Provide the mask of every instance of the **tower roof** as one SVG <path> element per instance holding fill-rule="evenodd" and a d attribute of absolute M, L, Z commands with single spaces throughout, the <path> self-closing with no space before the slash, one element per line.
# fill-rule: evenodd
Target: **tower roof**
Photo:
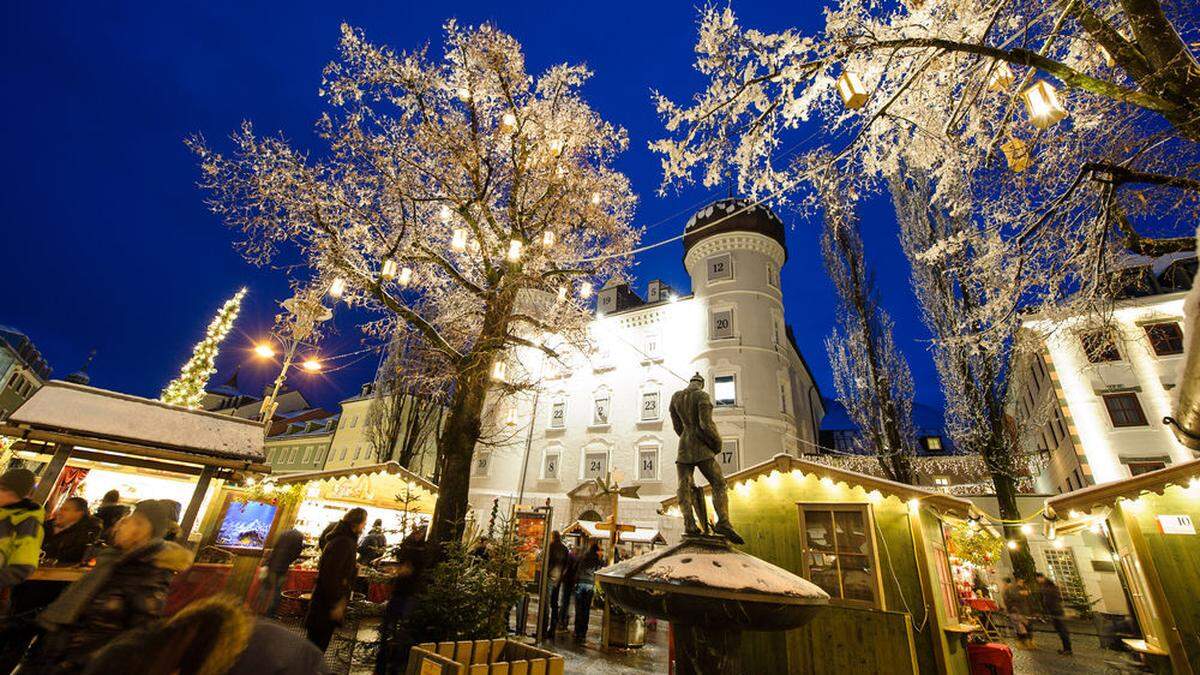
<path fill-rule="evenodd" d="M 718 200 L 700 209 L 688 222 L 685 228 L 684 245 L 684 256 L 695 245 L 707 237 L 727 232 L 752 232 L 764 235 L 778 242 L 783 249 L 786 258 L 787 250 L 784 225 L 779 217 L 765 205 L 738 198 L 727 198 Z"/>

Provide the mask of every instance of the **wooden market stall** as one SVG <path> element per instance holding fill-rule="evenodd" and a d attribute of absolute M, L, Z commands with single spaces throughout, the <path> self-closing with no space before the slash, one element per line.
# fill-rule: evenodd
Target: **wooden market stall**
<path fill-rule="evenodd" d="M 178 541 L 187 543 L 203 506 L 226 479 L 270 472 L 264 461 L 262 428 L 257 422 L 195 410 L 190 410 L 143 398 L 61 381 L 50 381 L 38 390 L 0 425 L 0 434 L 18 439 L 14 447 L 17 459 L 44 463 L 32 498 L 52 510 L 65 498 L 74 494 L 96 496 L 113 487 L 121 487 L 126 500 L 161 499 L 176 501 L 181 505 Z M 31 580 L 71 581 L 83 575 L 87 568 L 42 566 L 32 574 Z M 176 579 L 187 577 L 191 570 Z"/>
<path fill-rule="evenodd" d="M 852 673 L 968 673 L 965 637 L 974 627 L 962 624 L 948 560 L 944 522 L 978 516 L 968 500 L 781 454 L 768 461 L 726 477 L 732 525 L 746 540 L 743 550 L 814 582 L 831 594 L 831 604 L 805 627 L 784 633 L 746 633 L 741 654 L 746 672 L 797 672 L 845 675 Z M 673 498 L 662 502 L 668 515 L 678 516 L 678 502 Z"/>
<path fill-rule="evenodd" d="M 626 553 L 630 556 L 635 556 L 652 550 L 657 546 L 666 544 L 666 540 L 657 528 L 634 526 L 633 531 L 620 531 L 618 544 L 628 545 L 629 549 Z M 583 520 L 577 520 L 562 530 L 562 536 L 566 539 L 574 537 L 580 539 L 581 543 L 593 540 L 599 540 L 603 547 L 607 548 L 607 543 L 611 537 L 611 531 L 599 529 L 599 521 Z"/>
<path fill-rule="evenodd" d="M 368 528 L 377 519 L 381 520 L 389 548 L 396 546 L 416 528 L 430 522 L 437 497 L 437 485 L 394 462 L 273 476 L 253 486 L 227 488 L 228 493 L 212 503 L 204 519 L 205 545 L 227 550 L 240 557 L 251 555 L 256 561 L 268 552 L 281 532 L 294 528 L 305 534 L 306 548 L 291 570 L 283 588 L 284 592 L 299 595 L 312 589 L 316 579 L 316 564 L 319 558 L 318 539 L 327 526 L 338 520 L 350 509 L 360 506 L 368 511 Z M 255 506 L 270 507 L 270 527 L 262 541 L 242 541 L 243 531 L 256 529 L 241 526 L 246 510 Z M 375 574 L 364 568 L 362 575 L 370 582 L 366 595 L 370 601 L 383 602 L 389 592 L 386 570 Z M 248 599 L 256 597 L 258 579 L 246 578 L 241 586 Z"/>
<path fill-rule="evenodd" d="M 1200 572 L 1200 458 L 1115 482 L 1097 485 L 1046 499 L 1046 535 L 1053 539 L 1078 528 L 1089 527 L 1106 537 L 1125 584 L 1142 637 L 1124 640 L 1124 644 L 1160 672 L 1172 672 L 1183 675 L 1200 671 Z"/>

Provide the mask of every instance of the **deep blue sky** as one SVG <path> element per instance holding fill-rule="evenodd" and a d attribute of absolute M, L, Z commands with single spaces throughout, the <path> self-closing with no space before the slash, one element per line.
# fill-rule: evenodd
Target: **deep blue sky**
<path fill-rule="evenodd" d="M 3 159 L 4 277 L 8 291 L 0 321 L 29 333 L 61 378 L 77 368 L 92 347 L 100 351 L 91 370 L 94 385 L 154 397 L 184 361 L 220 303 L 244 284 L 251 289 L 240 318 L 219 359 L 220 379 L 243 361 L 242 384 L 259 384 L 270 372 L 247 357 L 251 338 L 265 331 L 287 289 L 282 273 L 251 267 L 231 248 L 234 235 L 206 210 L 196 186 L 197 166 L 181 140 L 196 131 L 218 144 L 245 118 L 263 132 L 282 131 L 297 144 L 318 149 L 312 130 L 323 104 L 316 94 L 323 66 L 334 56 L 341 21 L 364 28 L 369 38 L 403 51 L 428 42 L 440 48 L 441 23 L 452 16 L 467 24 L 490 20 L 522 41 L 532 72 L 562 61 L 587 63 L 596 73 L 584 94 L 605 118 L 628 129 L 631 147 L 619 162 L 641 197 L 638 223 L 652 224 L 645 241 L 664 239 L 680 231 L 692 208 L 725 192 L 693 190 L 659 199 L 659 162 L 645 145 L 663 133 L 648 96 L 655 87 L 680 100 L 691 96 L 702 84 L 692 65 L 696 12 L 693 2 L 639 2 L 588 4 L 564 2 L 403 2 L 6 3 L 3 25 Z M 817 223 L 798 221 L 787 213 L 790 259 L 783 272 L 787 317 L 826 397 L 833 393 L 823 342 L 833 323 L 832 289 L 820 266 Z M 884 304 L 896 320 L 897 339 L 914 370 L 918 399 L 940 405 L 936 382 L 888 202 L 880 198 L 863 211 L 867 249 L 877 275 Z M 811 4 L 745 0 L 733 4 L 745 24 L 766 30 L 817 26 L 821 9 Z M 376 360 L 368 357 L 355 365 L 300 385 L 314 402 L 332 407 L 370 378 Z M 637 260 L 638 291 L 655 276 L 687 289 L 679 242 L 645 254 Z M 362 340 L 350 316 L 343 314 L 323 348 L 329 354 L 359 349 Z"/>

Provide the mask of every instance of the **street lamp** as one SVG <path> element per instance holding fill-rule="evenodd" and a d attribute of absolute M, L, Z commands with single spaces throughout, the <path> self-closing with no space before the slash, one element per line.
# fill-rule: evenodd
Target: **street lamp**
<path fill-rule="evenodd" d="M 290 369 L 295 367 L 293 363 L 298 349 L 302 344 L 308 346 L 305 341 L 313 336 L 316 326 L 332 317 L 332 310 L 322 304 L 320 292 L 299 293 L 281 303 L 285 311 L 281 316 L 279 328 L 270 335 L 284 349 L 281 369 L 275 380 L 271 393 L 264 398 L 260 410 L 260 418 L 264 427 L 264 434 L 268 431 L 277 406 L 277 397 Z M 323 366 L 317 358 L 309 356 L 298 366 L 308 373 L 320 372 Z M 273 358 L 277 353 L 269 342 L 261 342 L 253 348 L 257 355 L 264 358 Z"/>

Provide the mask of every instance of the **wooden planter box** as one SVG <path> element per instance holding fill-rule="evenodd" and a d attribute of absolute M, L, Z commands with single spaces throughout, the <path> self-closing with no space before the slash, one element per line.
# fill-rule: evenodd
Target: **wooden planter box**
<path fill-rule="evenodd" d="M 564 675 L 564 658 L 546 650 L 503 639 L 488 640 L 430 643 L 423 643 L 416 646 L 410 652 L 406 675 Z"/>

